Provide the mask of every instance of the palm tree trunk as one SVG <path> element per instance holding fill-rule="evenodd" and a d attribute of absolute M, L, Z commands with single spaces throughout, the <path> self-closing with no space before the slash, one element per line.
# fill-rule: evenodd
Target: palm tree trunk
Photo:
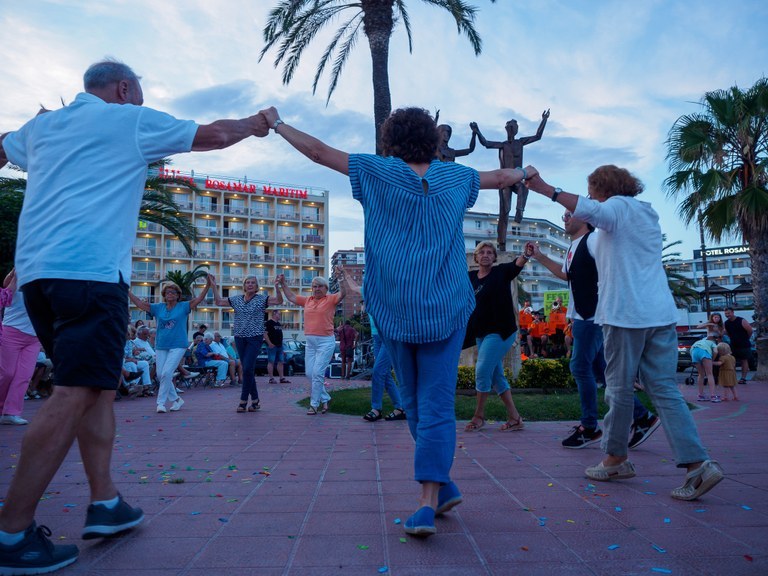
<path fill-rule="evenodd" d="M 749 243 L 752 269 L 752 279 L 755 316 L 757 335 L 756 344 L 758 356 L 758 361 L 756 380 L 768 381 L 768 236 L 758 233 L 747 239 Z"/>
<path fill-rule="evenodd" d="M 364 31 L 368 39 L 371 54 L 374 103 L 374 113 L 376 144 L 376 153 L 381 154 L 381 126 L 391 112 L 391 98 L 388 73 L 388 55 L 389 43 L 394 24 L 392 0 L 363 0 L 362 3 L 365 14 L 363 19 L 364 25 Z"/>

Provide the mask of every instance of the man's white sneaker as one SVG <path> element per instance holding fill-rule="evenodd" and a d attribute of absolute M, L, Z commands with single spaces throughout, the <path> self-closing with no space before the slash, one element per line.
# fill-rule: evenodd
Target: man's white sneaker
<path fill-rule="evenodd" d="M 156 413 L 166 413 L 167 411 L 166 407 L 163 405 L 157 405 Z"/>
<path fill-rule="evenodd" d="M 195 378 L 201 375 L 200 374 L 199 372 L 198 372 L 189 372 L 189 378 Z"/>
<path fill-rule="evenodd" d="M 178 387 L 175 388 L 175 389 L 178 394 L 183 394 L 185 391 L 182 389 Z"/>
<path fill-rule="evenodd" d="M 184 400 L 181 398 L 179 398 L 173 402 L 170 408 L 170 411 L 176 411 L 180 410 L 184 403 Z"/>
<path fill-rule="evenodd" d="M 0 419 L 0 424 L 11 425 L 24 425 L 28 424 L 28 421 L 24 419 L 17 415 L 3 415 Z"/>

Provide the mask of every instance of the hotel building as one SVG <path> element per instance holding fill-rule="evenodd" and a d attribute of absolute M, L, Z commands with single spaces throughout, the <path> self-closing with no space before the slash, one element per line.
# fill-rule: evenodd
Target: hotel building
<path fill-rule="evenodd" d="M 166 180 L 182 215 L 187 216 L 196 228 L 198 236 L 191 255 L 187 253 L 179 239 L 161 226 L 139 220 L 133 254 L 131 290 L 137 296 L 151 303 L 161 302 L 160 286 L 167 272 L 175 270 L 187 272 L 202 264 L 216 277 L 223 297 L 242 293 L 242 282 L 247 275 L 255 275 L 262 291 L 274 295 L 274 277 L 284 273 L 288 285 L 297 293 L 309 296 L 312 277 L 327 276 L 328 242 L 328 191 L 309 187 L 296 187 L 217 176 L 199 176 L 174 170 L 160 169 L 159 178 Z M 202 324 L 226 334 L 231 333 L 233 314 L 231 308 L 214 306 L 211 292 L 190 316 L 190 332 Z M 303 337 L 303 310 L 286 301 L 280 308 L 286 337 Z M 131 319 L 145 318 L 145 313 L 131 306 Z"/>

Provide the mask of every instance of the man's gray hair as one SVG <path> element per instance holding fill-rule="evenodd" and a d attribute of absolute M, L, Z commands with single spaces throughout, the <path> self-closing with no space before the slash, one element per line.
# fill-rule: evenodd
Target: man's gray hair
<path fill-rule="evenodd" d="M 137 330 L 137 334 L 141 334 L 146 332 L 148 335 L 150 332 L 150 328 L 145 325 L 141 325 Z"/>
<path fill-rule="evenodd" d="M 84 87 L 86 91 L 103 88 L 113 83 L 123 80 L 131 80 L 138 83 L 140 79 L 129 66 L 113 59 L 106 59 L 90 66 L 84 74 Z"/>
<path fill-rule="evenodd" d="M 204 340 L 213 340 L 214 338 L 213 334 L 210 332 L 206 332 L 203 336 Z"/>

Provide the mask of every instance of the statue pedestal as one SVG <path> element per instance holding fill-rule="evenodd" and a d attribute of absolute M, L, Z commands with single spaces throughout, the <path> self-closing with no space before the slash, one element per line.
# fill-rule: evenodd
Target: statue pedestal
<path fill-rule="evenodd" d="M 509 368 L 516 378 L 521 368 L 521 352 L 518 336 L 518 341 L 512 346 L 502 362 L 504 368 Z M 463 350 L 460 356 L 459 364 L 463 366 L 469 366 L 474 367 L 477 359 L 477 346 Z M 516 318 L 519 311 L 518 299 L 517 280 L 515 279 L 510 284 L 510 288 L 514 311 Z M 515 260 L 518 255 L 507 252 L 503 252 L 498 255 L 497 264 L 511 262 Z M 474 260 L 474 255 L 470 252 L 467 256 L 468 270 L 476 270 L 478 267 Z"/>

